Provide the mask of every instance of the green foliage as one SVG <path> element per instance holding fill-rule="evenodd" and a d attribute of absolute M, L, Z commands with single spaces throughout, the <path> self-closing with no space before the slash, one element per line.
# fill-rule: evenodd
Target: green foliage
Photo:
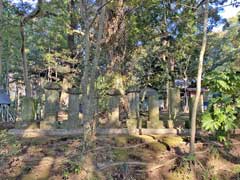
<path fill-rule="evenodd" d="M 202 116 L 202 127 L 206 130 L 213 132 L 215 132 L 217 137 L 219 141 L 224 142 L 228 142 L 228 135 L 230 131 L 237 127 L 237 115 L 239 114 L 240 102 L 239 90 L 240 86 L 240 73 L 233 71 L 224 71 L 222 72 L 214 72 L 210 74 L 206 78 L 206 84 L 215 95 L 216 93 L 216 97 L 211 98 L 208 109 Z"/>
<path fill-rule="evenodd" d="M 70 174 L 72 173 L 75 174 L 79 174 L 82 168 L 82 164 L 81 161 L 72 160 L 68 160 L 65 165 L 65 167 L 63 171 L 63 177 L 64 179 L 68 179 Z"/>
<path fill-rule="evenodd" d="M 21 145 L 13 135 L 10 135 L 6 132 L 8 131 L 3 130 L 5 131 L 0 131 L 0 164 L 1 162 L 1 161 L 8 157 L 14 156 L 14 155 L 18 154 L 21 150 Z"/>

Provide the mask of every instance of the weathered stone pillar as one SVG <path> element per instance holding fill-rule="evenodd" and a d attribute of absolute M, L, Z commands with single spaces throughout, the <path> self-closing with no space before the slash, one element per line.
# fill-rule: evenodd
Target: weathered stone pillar
<path fill-rule="evenodd" d="M 45 101 L 44 114 L 44 118 L 42 122 L 41 120 L 40 127 L 42 129 L 50 129 L 55 128 L 55 122 L 56 124 L 59 109 L 60 91 L 61 88 L 60 87 L 57 83 L 47 83 L 45 86 L 45 97 L 46 97 Z"/>
<path fill-rule="evenodd" d="M 68 95 L 69 93 L 68 108 L 68 116 L 67 127 L 70 128 L 75 129 L 73 128 L 78 128 L 80 127 L 80 123 L 79 112 L 80 96 L 80 90 L 77 88 L 69 88 L 67 91 Z"/>
<path fill-rule="evenodd" d="M 173 128 L 174 124 L 174 119 L 175 121 L 179 112 L 180 112 L 181 104 L 180 89 L 178 88 L 169 88 L 169 118 L 167 122 L 167 127 L 169 128 Z"/>
<path fill-rule="evenodd" d="M 127 126 L 129 129 L 133 129 L 137 128 L 137 119 L 139 116 L 139 92 L 140 92 L 138 88 L 131 88 L 127 90 L 128 106 L 128 113 Z"/>
<path fill-rule="evenodd" d="M 148 96 L 148 102 L 149 116 L 148 120 L 147 125 L 148 128 L 152 128 L 156 129 L 159 128 L 163 128 L 164 126 L 163 127 L 163 122 L 159 120 L 160 111 L 159 110 L 159 103 L 157 91 L 153 89 L 149 89 Z"/>
<path fill-rule="evenodd" d="M 180 111 L 180 102 L 181 104 L 180 89 L 178 88 L 170 88 L 169 91 L 169 106 L 170 110 L 171 120 L 175 120 L 177 115 Z"/>
<path fill-rule="evenodd" d="M 36 110 L 35 105 L 34 99 L 31 97 L 24 97 L 22 98 L 21 109 L 21 116 L 22 122 L 20 122 L 18 126 L 20 127 L 18 128 L 26 128 L 30 129 L 33 128 L 37 128 L 37 125 L 35 121 Z"/>
<path fill-rule="evenodd" d="M 119 108 L 120 102 L 120 96 L 121 94 L 119 90 L 115 89 L 108 92 L 109 97 L 110 95 L 109 100 L 109 110 L 108 115 L 109 121 L 107 126 L 114 127 L 120 127 L 120 123 L 119 118 L 120 112 Z"/>
<path fill-rule="evenodd" d="M 137 118 L 139 115 L 139 91 L 140 93 L 139 89 L 135 88 L 130 88 L 132 89 L 127 90 L 128 104 L 128 110 L 129 108 L 128 117 L 131 118 Z"/>
<path fill-rule="evenodd" d="M 25 121 L 29 122 L 34 121 L 35 117 L 35 110 L 34 99 L 31 97 L 23 97 L 22 100 L 22 107 L 21 111 L 22 109 L 21 116 L 23 121 Z"/>

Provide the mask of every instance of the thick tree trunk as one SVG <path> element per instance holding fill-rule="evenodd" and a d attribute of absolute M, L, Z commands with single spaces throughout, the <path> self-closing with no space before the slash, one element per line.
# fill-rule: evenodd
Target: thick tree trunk
<path fill-rule="evenodd" d="M 193 154 L 195 153 L 195 148 L 194 143 L 195 145 L 196 126 L 197 110 L 200 96 L 201 92 L 201 85 L 202 73 L 204 56 L 206 48 L 207 40 L 207 33 L 208 15 L 208 0 L 205 1 L 204 19 L 204 23 L 203 36 L 202 45 L 199 58 L 198 70 L 197 79 L 197 85 L 196 96 L 193 107 L 191 117 L 191 134 L 190 149 L 190 153 Z"/>
<path fill-rule="evenodd" d="M 3 74 L 2 63 L 3 65 L 2 60 L 3 44 L 3 41 L 2 28 L 0 30 L 0 88 L 3 88 Z M 0 26 L 2 27 L 3 19 L 3 4 L 2 0 L 0 0 Z"/>

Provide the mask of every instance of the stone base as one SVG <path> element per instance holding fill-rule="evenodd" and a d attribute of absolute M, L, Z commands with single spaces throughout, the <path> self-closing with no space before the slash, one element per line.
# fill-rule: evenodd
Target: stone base
<path fill-rule="evenodd" d="M 63 121 L 63 128 L 70 129 L 79 129 L 81 127 L 81 123 L 80 120 L 74 120 L 76 121 L 72 120 L 66 120 L 68 121 Z"/>
<path fill-rule="evenodd" d="M 137 127 L 137 120 L 135 119 L 127 119 L 126 124 L 128 129 L 136 129 Z"/>
<path fill-rule="evenodd" d="M 174 124 L 173 120 L 168 120 L 166 123 L 166 127 L 168 128 L 172 128 L 170 129 L 174 128 Z"/>
<path fill-rule="evenodd" d="M 22 102 L 21 117 L 22 120 L 28 122 L 34 121 L 36 109 L 35 108 L 34 99 L 30 97 L 23 97 Z"/>
<path fill-rule="evenodd" d="M 40 129 L 56 129 L 56 124 L 53 122 L 46 121 L 42 121 L 40 124 Z"/>
<path fill-rule="evenodd" d="M 164 128 L 164 124 L 163 121 L 158 121 L 154 122 L 148 121 L 147 124 L 147 128 L 154 128 L 155 129 Z"/>
<path fill-rule="evenodd" d="M 115 121 L 117 122 L 110 122 L 106 124 L 106 127 L 115 128 L 120 128 L 121 126 L 121 125 L 120 121 Z"/>
<path fill-rule="evenodd" d="M 50 115 L 45 118 L 44 119 L 44 120 L 40 122 L 40 129 L 56 129 L 56 116 L 54 115 Z"/>
<path fill-rule="evenodd" d="M 40 128 L 39 123 L 35 122 L 30 122 L 18 121 L 17 123 L 16 121 L 15 128 L 22 129 L 39 129 Z"/>

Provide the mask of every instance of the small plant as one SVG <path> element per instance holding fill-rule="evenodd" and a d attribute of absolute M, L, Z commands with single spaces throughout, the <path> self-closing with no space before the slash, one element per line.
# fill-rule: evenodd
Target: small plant
<path fill-rule="evenodd" d="M 195 156 L 190 154 L 191 155 L 186 156 L 182 156 L 184 157 L 178 159 L 177 162 L 176 167 L 172 170 L 174 171 L 173 174 L 176 179 L 181 180 L 192 180 L 193 178 L 192 169 L 191 167 L 195 161 Z"/>
<path fill-rule="evenodd" d="M 210 152 L 211 158 L 215 159 L 219 159 L 220 157 L 219 151 L 216 147 L 212 146 L 210 148 Z"/>
<path fill-rule="evenodd" d="M 234 173 L 240 173 L 240 165 L 236 165 L 233 170 Z"/>
<path fill-rule="evenodd" d="M 69 179 L 69 172 L 68 171 L 64 171 L 63 174 L 63 179 L 65 180 Z"/>
<path fill-rule="evenodd" d="M 21 151 L 21 145 L 19 141 L 12 135 L 9 135 L 6 130 L 2 130 L 4 131 L 0 131 L 0 154 L 1 154 L 0 158 L 9 157 L 13 156 L 17 154 Z"/>
<path fill-rule="evenodd" d="M 73 174 L 79 174 L 82 168 L 82 166 L 80 162 L 77 162 L 72 160 L 68 160 L 65 165 L 65 167 L 63 173 L 63 177 L 64 179 L 68 179 L 70 174 L 72 173 Z"/>
<path fill-rule="evenodd" d="M 215 94 L 210 101 L 208 109 L 202 116 L 202 126 L 204 129 L 215 133 L 216 137 L 219 141 L 224 143 L 228 148 L 230 145 L 230 139 L 229 139 L 231 131 L 237 127 L 238 121 L 237 117 L 239 113 L 240 105 L 240 96 L 239 92 L 240 84 L 240 74 L 232 70 L 228 70 L 230 71 L 216 72 L 212 73 L 206 77 L 206 84 L 210 89 L 213 94 Z"/>

